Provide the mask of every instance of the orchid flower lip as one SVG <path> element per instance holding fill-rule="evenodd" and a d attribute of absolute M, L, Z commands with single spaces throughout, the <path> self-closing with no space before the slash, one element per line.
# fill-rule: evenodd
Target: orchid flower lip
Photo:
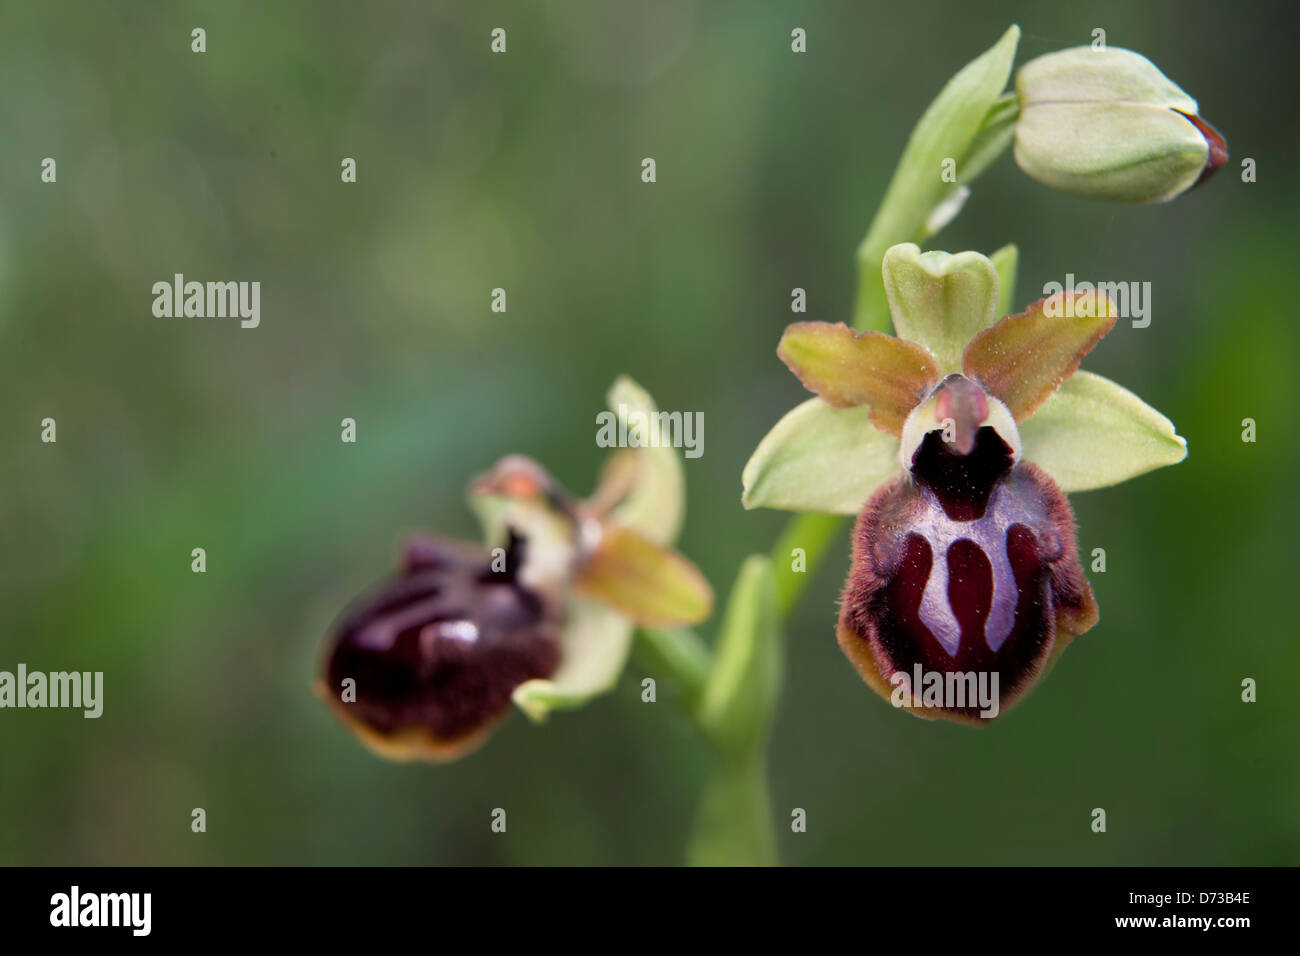
<path fill-rule="evenodd" d="M 528 543 L 512 533 L 504 566 L 482 545 L 427 538 L 411 539 L 402 551 L 397 574 L 353 603 L 334 629 L 321 670 L 320 689 L 337 715 L 375 752 L 398 759 L 448 760 L 463 754 L 480 744 L 508 711 L 513 690 L 526 680 L 549 677 L 561 660 L 559 605 L 546 595 L 529 589 L 515 572 L 527 565 Z"/>

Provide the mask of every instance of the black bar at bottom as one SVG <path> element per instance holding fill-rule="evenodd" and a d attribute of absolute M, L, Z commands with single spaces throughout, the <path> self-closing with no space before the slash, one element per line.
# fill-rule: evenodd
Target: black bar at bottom
<path fill-rule="evenodd" d="M 68 868 L 0 869 L 0 928 L 6 943 L 29 938 L 72 938 L 89 945 L 110 939 L 213 943 L 268 939 L 336 945 L 348 940 L 377 945 L 415 935 L 432 946 L 469 934 L 480 941 L 531 938 L 534 944 L 620 945 L 618 941 L 681 941 L 683 936 L 661 936 L 678 926 L 703 922 L 710 937 L 743 939 L 784 926 L 796 932 L 842 930 L 866 943 L 915 943 L 1070 939 L 1099 937 L 1184 941 L 1197 936 L 1227 943 L 1261 929 L 1285 930 L 1296 876 L 1294 869 L 873 868 L 824 870 L 681 870 L 334 868 Z"/>

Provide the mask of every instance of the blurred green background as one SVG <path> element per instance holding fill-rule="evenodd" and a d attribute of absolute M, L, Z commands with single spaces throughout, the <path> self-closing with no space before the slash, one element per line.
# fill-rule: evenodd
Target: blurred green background
<path fill-rule="evenodd" d="M 386 573 L 406 531 L 477 535 L 462 495 L 467 479 L 508 451 L 531 453 L 584 494 L 604 454 L 593 439 L 606 385 L 628 372 L 669 408 L 705 412 L 705 456 L 687 463 L 689 510 L 682 545 L 724 594 L 743 556 L 770 547 L 786 516 L 740 509 L 739 471 L 766 428 L 806 393 L 773 355 L 794 286 L 808 289 L 809 319 L 846 320 L 853 296 L 853 254 L 913 123 L 947 78 L 1017 21 L 1025 31 L 1017 62 L 1106 33 L 1110 44 L 1142 51 L 1192 94 L 1229 140 L 1234 160 L 1207 185 L 1164 207 L 1089 204 L 1030 182 L 1007 155 L 979 181 L 963 215 L 930 245 L 951 250 L 1021 245 L 1020 303 L 1063 276 L 1153 283 L 1153 324 L 1139 331 L 1122 321 L 1087 361 L 1170 415 L 1191 446 L 1186 463 L 1115 488 L 1075 496 L 1081 551 L 1105 547 L 1109 571 L 1091 575 L 1103 619 L 1020 706 L 987 730 L 927 723 L 896 713 L 863 685 L 834 642 L 835 597 L 848 562 L 845 539 L 811 585 L 787 636 L 787 682 L 770 755 L 782 859 L 796 863 L 1280 864 L 1300 862 L 1300 708 L 1290 688 L 1300 664 L 1295 612 L 1298 201 L 1293 4 L 738 3 L 5 3 L 0 62 L 0 669 L 104 670 L 104 717 L 54 710 L 0 711 L 0 863 L 678 863 L 710 757 L 666 694 L 643 705 L 635 663 L 615 693 L 538 728 L 516 713 L 482 751 L 447 767 L 389 765 L 366 752 L 310 693 L 323 635 L 344 603 Z M 152 317 L 150 285 L 178 272 L 196 280 L 261 280 L 262 324 Z M 488 54 L 489 30 L 508 29 L 508 54 Z M 341 418 L 358 420 L 358 444 L 339 442 Z M 491 834 L 489 812 L 507 808 L 509 833 Z M 341 158 L 356 157 L 359 182 L 340 183 Z M 1091 808 L 1107 808 L 1109 832 L 1090 832 Z M 808 811 L 807 833 L 788 832 L 792 807 Z M 190 573 L 190 550 L 207 548 L 207 574 Z M 640 183 L 642 157 L 657 159 L 658 183 Z M 191 808 L 206 808 L 208 833 L 190 833 Z M 39 442 L 44 417 L 57 418 L 58 444 Z M 1255 158 L 1259 182 L 1242 184 L 1238 161 Z M 38 180 L 45 156 L 57 158 L 58 184 Z M 1239 702 L 1246 676 L 1259 681 L 1259 703 Z M 808 53 L 789 52 L 794 26 L 807 29 Z M 208 53 L 190 52 L 192 27 L 206 28 Z M 508 313 L 488 310 L 495 286 L 507 288 Z M 1258 443 L 1242 444 L 1242 418 L 1258 421 Z"/>

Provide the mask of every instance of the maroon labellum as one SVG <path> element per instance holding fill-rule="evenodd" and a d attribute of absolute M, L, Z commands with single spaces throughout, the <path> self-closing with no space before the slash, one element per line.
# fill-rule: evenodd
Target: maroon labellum
<path fill-rule="evenodd" d="M 1005 407 L 964 375 L 950 375 L 915 412 L 904 432 L 904 460 L 909 470 L 878 489 L 861 512 L 854 531 L 852 567 L 844 589 L 838 633 L 838 642 L 869 684 L 888 699 L 902 686 L 908 691 L 903 704 L 918 716 L 976 722 L 1011 705 L 1046 669 L 1072 638 L 1095 624 L 1097 609 L 1076 553 L 1073 515 L 1065 496 L 1047 474 L 1030 463 L 1019 461 L 1018 435 Z M 916 673 L 943 675 L 948 687 L 956 675 L 976 675 L 997 689 L 997 706 L 989 709 L 973 699 L 921 703 L 922 688 L 913 686 Z"/>
<path fill-rule="evenodd" d="M 510 708 L 512 690 L 528 679 L 550 677 L 559 663 L 559 626 L 553 601 L 523 586 L 516 577 L 526 543 L 514 536 L 503 558 L 477 545 L 419 538 L 406 545 L 398 575 L 346 612 L 329 643 L 321 689 L 337 714 L 377 752 L 395 758 L 451 759 L 478 745 Z M 346 692 L 348 679 L 354 681 L 354 700 Z"/>

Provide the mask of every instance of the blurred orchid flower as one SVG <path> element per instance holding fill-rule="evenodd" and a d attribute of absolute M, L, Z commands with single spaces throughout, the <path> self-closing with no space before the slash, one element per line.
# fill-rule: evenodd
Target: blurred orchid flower
<path fill-rule="evenodd" d="M 536 462 L 519 455 L 506 457 L 470 485 L 470 501 L 485 527 L 487 545 L 418 537 L 405 546 L 396 576 L 346 612 L 330 640 L 319 689 L 337 715 L 374 751 L 392 759 L 451 760 L 479 746 L 508 712 L 511 701 L 537 722 L 554 710 L 578 707 L 614 685 L 626 662 L 635 626 L 670 627 L 701 621 L 712 612 L 713 591 L 696 566 L 670 547 L 681 527 L 685 486 L 678 452 L 665 446 L 617 450 L 609 459 L 594 493 L 584 501 L 574 498 Z M 608 402 L 618 415 L 654 414 L 654 402 L 634 383 L 623 377 L 612 386 Z"/>

